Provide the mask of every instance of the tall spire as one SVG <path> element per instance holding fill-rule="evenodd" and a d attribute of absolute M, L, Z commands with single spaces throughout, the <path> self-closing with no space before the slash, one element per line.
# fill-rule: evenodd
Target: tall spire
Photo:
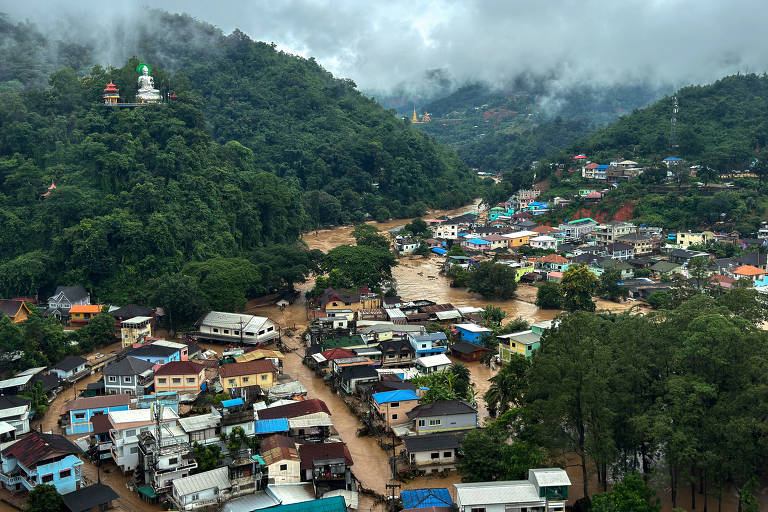
<path fill-rule="evenodd" d="M 413 115 L 411 121 L 413 123 L 419 123 L 419 120 L 416 112 L 416 108 L 414 107 L 413 111 Z"/>

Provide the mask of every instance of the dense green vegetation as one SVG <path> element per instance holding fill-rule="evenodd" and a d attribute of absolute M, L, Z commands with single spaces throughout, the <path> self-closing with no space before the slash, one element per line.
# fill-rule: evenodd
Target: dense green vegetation
<path fill-rule="evenodd" d="M 493 410 L 509 409 L 515 420 L 505 419 L 501 444 L 525 442 L 520 457 L 530 452 L 530 446 L 543 447 L 552 459 L 575 452 L 581 465 L 586 496 L 591 475 L 595 475 L 605 491 L 609 480 L 626 480 L 606 496 L 595 499 L 599 510 L 624 510 L 622 503 L 636 502 L 637 507 L 626 510 L 654 510 L 655 505 L 632 474 L 639 471 L 671 495 L 672 506 L 676 506 L 678 493 L 689 487 L 717 497 L 736 487 L 744 505 L 754 500 L 754 484 L 765 475 L 768 404 L 764 391 L 768 385 L 768 333 L 760 328 L 766 316 L 763 302 L 756 291 L 736 288 L 712 297 L 691 289 L 671 302 L 671 308 L 645 315 L 591 313 L 583 311 L 561 314 L 559 326 L 547 331 L 529 366 L 519 360 L 501 369 L 493 399 Z M 472 480 L 484 470 L 479 464 L 465 467 L 463 477 Z M 467 436 L 467 441 L 475 450 L 474 438 Z"/>
<path fill-rule="evenodd" d="M 137 58 L 131 58 L 121 69 L 85 68 L 91 61 L 87 46 L 52 52 L 50 47 L 65 48 L 65 43 L 47 41 L 27 25 L 14 25 L 2 17 L 0 27 L 3 54 L 16 52 L 0 69 L 0 296 L 45 294 L 58 284 L 82 284 L 91 290 L 94 300 L 121 302 L 159 298 L 157 286 L 164 280 L 190 278 L 185 288 L 203 308 L 241 309 L 247 298 L 292 285 L 317 269 L 319 256 L 294 245 L 304 230 L 325 225 L 423 214 L 427 206 L 448 207 L 467 203 L 473 196 L 475 178 L 455 155 L 358 92 L 351 81 L 335 79 L 314 61 L 285 54 L 236 32 L 229 36 L 190 18 L 156 12 L 150 27 L 135 27 L 141 44 L 136 53 L 152 65 L 156 85 L 164 94 L 172 91 L 179 97 L 165 104 L 132 109 L 112 109 L 101 106 L 101 91 L 109 80 L 117 84 L 125 101 L 134 99 Z M 39 75 L 62 61 L 71 65 L 54 71 L 43 89 Z M 42 51 L 62 57 L 31 64 Z M 27 65 L 35 73 L 20 73 Z M 178 320 L 192 318 L 189 311 Z"/>

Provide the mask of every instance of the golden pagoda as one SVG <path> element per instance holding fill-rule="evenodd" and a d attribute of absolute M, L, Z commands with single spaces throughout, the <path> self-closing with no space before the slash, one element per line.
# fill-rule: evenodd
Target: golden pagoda
<path fill-rule="evenodd" d="M 113 82 L 110 82 L 104 90 L 103 94 L 104 104 L 107 105 L 117 105 L 119 98 L 119 91 Z"/>
<path fill-rule="evenodd" d="M 416 110 L 414 106 L 411 122 L 414 123 L 418 123 L 420 122 L 416 112 Z"/>

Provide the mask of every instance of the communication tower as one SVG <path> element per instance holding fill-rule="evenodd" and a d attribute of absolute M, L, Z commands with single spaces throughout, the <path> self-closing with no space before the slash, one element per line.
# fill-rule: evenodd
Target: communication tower
<path fill-rule="evenodd" d="M 670 149 L 675 150 L 678 146 L 676 139 L 676 135 L 677 115 L 679 111 L 679 108 L 677 96 L 673 96 L 672 115 L 670 121 L 671 124 L 670 129 Z"/>

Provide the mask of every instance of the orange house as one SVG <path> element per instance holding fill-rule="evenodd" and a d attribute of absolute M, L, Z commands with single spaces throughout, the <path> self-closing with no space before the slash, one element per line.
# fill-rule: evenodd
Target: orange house
<path fill-rule="evenodd" d="M 104 306 L 101 305 L 74 305 L 69 309 L 70 317 L 70 323 L 73 325 L 84 325 L 90 322 L 90 320 L 99 314 Z"/>
<path fill-rule="evenodd" d="M 190 361 L 172 361 L 160 367 L 155 373 L 154 378 L 155 393 L 165 392 L 194 393 L 200 391 L 200 387 L 204 379 L 204 366 Z"/>
<path fill-rule="evenodd" d="M 30 312 L 30 309 L 24 301 L 20 300 L 0 299 L 0 317 L 4 316 L 8 316 L 13 323 L 20 323 L 26 320 Z"/>

